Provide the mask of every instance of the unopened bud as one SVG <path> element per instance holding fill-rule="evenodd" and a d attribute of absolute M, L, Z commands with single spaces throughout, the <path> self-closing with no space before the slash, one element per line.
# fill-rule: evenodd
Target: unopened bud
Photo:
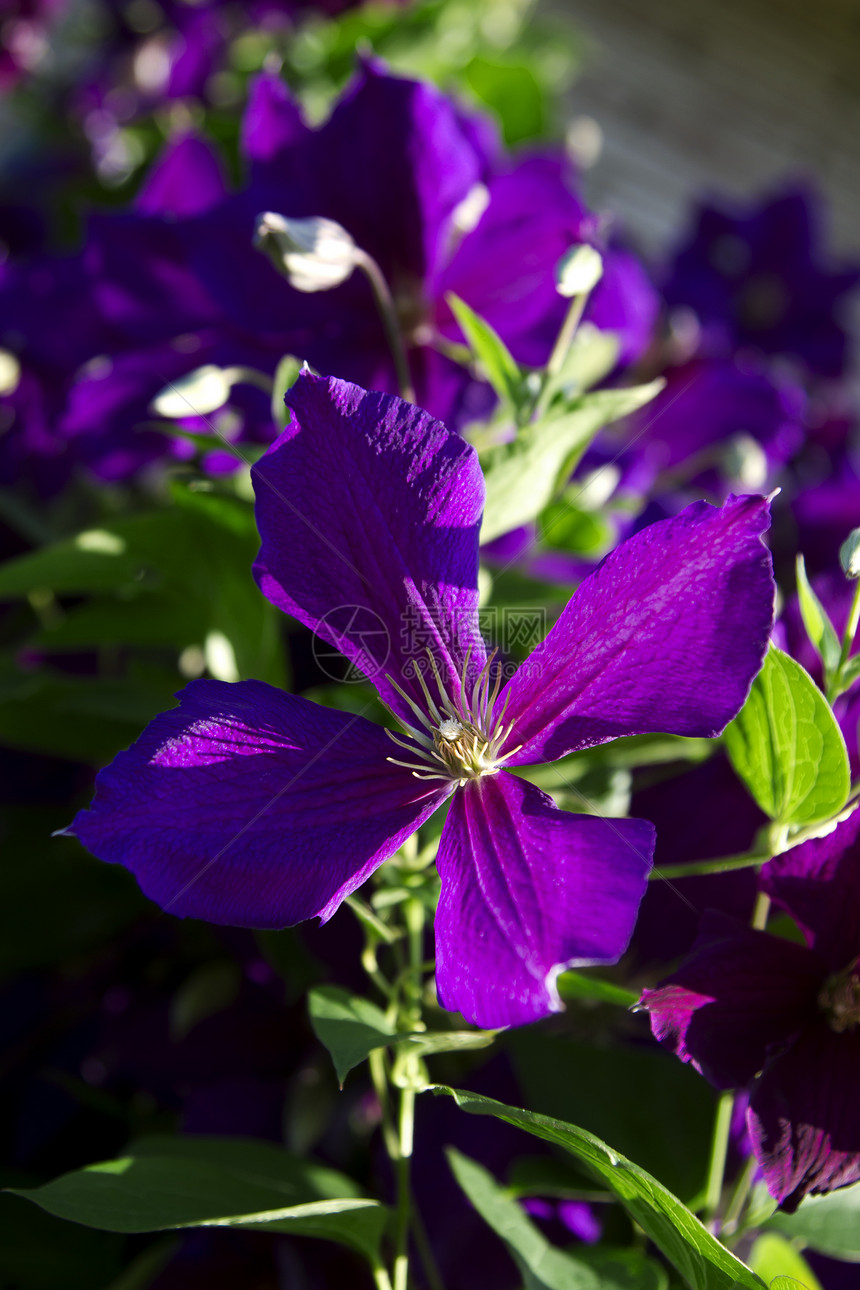
<path fill-rule="evenodd" d="M 0 395 L 13 394 L 19 383 L 21 372 L 20 363 L 14 354 L 5 350 L 0 350 Z"/>
<path fill-rule="evenodd" d="M 295 289 L 307 293 L 327 290 L 337 287 L 350 277 L 358 261 L 358 249 L 347 231 L 334 221 L 319 217 L 291 219 L 270 211 L 258 216 L 254 236 L 254 245 L 266 255 L 278 271 L 285 275 Z"/>
<path fill-rule="evenodd" d="M 751 435 L 741 432 L 732 437 L 727 443 L 723 455 L 723 465 L 728 476 L 752 491 L 760 491 L 765 485 L 768 474 L 768 463 L 766 455 L 760 444 Z"/>
<path fill-rule="evenodd" d="M 593 247 L 587 244 L 581 244 L 572 247 L 562 256 L 556 267 L 555 273 L 556 289 L 562 296 L 572 297 L 587 293 L 593 289 L 601 279 L 603 272 L 603 261 L 599 252 Z"/>
<path fill-rule="evenodd" d="M 176 380 L 162 390 L 150 404 L 151 412 L 170 419 L 178 419 L 198 415 L 207 415 L 220 408 L 229 400 L 231 389 L 230 372 L 213 365 L 205 365 Z"/>
<path fill-rule="evenodd" d="M 860 528 L 855 528 L 840 547 L 839 556 L 841 567 L 848 578 L 854 580 L 860 578 Z"/>

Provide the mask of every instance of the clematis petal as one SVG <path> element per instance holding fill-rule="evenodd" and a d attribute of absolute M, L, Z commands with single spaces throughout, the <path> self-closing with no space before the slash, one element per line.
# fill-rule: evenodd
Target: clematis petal
<path fill-rule="evenodd" d="M 299 619 L 354 662 L 395 710 L 408 717 L 410 711 L 387 678 L 389 673 L 416 702 L 424 703 L 415 669 L 427 670 L 429 648 L 449 694 L 456 696 L 468 649 L 471 676 L 475 676 L 486 658 L 477 623 L 478 532 L 483 501 L 483 482 L 474 450 L 421 410 L 395 397 L 366 392 L 348 383 L 304 373 L 287 394 L 293 422 L 253 470 L 262 547 L 254 570 L 259 586 L 272 603 Z"/>
<path fill-rule="evenodd" d="M 249 80 L 247 103 L 241 125 L 241 152 L 256 167 L 264 167 L 269 163 L 289 164 L 289 156 L 283 155 L 286 150 L 305 139 L 308 132 L 298 107 L 285 82 L 273 72 L 264 70 Z"/>
<path fill-rule="evenodd" d="M 774 587 L 770 555 L 760 537 L 769 525 L 769 504 L 761 497 L 731 497 L 721 509 L 699 501 L 676 517 L 652 524 L 618 546 L 579 587 L 549 635 L 512 678 L 499 700 L 509 702 L 505 721 L 514 721 L 513 743 L 524 745 L 509 764 L 546 762 L 624 735 L 656 731 L 691 736 L 716 736 L 738 712 L 761 665 L 772 624 Z"/>
<path fill-rule="evenodd" d="M 685 1062 L 690 1062 L 717 1087 L 736 1087 L 745 1084 L 761 1069 L 773 1047 L 788 1042 L 816 1016 L 816 1000 L 825 969 L 819 957 L 804 947 L 751 928 L 729 916 L 708 910 L 702 918 L 700 935 L 688 959 L 657 989 L 644 991 L 641 1002 L 650 1014 L 653 1034 Z"/>
<path fill-rule="evenodd" d="M 445 791 L 429 793 L 408 771 L 386 762 L 392 747 L 382 728 L 360 717 L 330 710 L 256 681 L 232 683 L 194 681 L 181 692 L 181 706 L 156 718 L 136 743 L 99 774 L 92 808 L 79 813 L 70 829 L 99 859 L 122 864 L 134 873 L 145 893 L 172 914 L 201 918 L 212 923 L 279 928 L 317 915 L 326 921 L 344 899 L 426 819 L 445 797 Z"/>
<path fill-rule="evenodd" d="M 860 1069 L 860 1030 L 836 1034 L 823 1023 L 811 1027 L 767 1069 L 753 1087 L 747 1121 L 754 1152 L 762 1168 L 768 1189 L 783 1209 L 792 1212 L 806 1195 L 826 1192 L 860 1180 L 860 1102 L 857 1097 L 857 1074 Z"/>
<path fill-rule="evenodd" d="M 526 781 L 504 773 L 472 783 L 454 795 L 436 859 L 443 885 L 436 918 L 437 987 L 441 1004 L 483 1027 L 500 1027 L 533 1021 L 561 1007 L 554 982 L 560 968 L 574 964 L 615 962 L 627 946 L 650 869 L 654 843 L 654 826 L 643 820 L 608 820 L 560 811 L 546 795 Z"/>
<path fill-rule="evenodd" d="M 832 970 L 842 970 L 860 954 L 860 810 L 856 810 L 825 837 L 811 840 L 768 862 L 761 871 L 762 885 L 775 902 L 788 911 L 805 931 L 810 942 Z"/>
<path fill-rule="evenodd" d="M 220 160 L 211 145 L 203 138 L 187 134 L 166 146 L 149 172 L 135 203 L 136 211 L 145 215 L 184 218 L 200 214 L 214 206 L 225 196 L 226 188 Z"/>

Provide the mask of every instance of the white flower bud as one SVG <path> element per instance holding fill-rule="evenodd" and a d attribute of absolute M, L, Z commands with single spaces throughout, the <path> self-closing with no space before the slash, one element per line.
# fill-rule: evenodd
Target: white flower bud
<path fill-rule="evenodd" d="M 323 218 L 291 219 L 270 211 L 258 216 L 254 236 L 254 245 L 268 257 L 278 271 L 284 274 L 295 289 L 307 293 L 327 290 L 337 287 L 350 277 L 358 261 L 358 249 L 347 231 L 336 222 Z"/>
<path fill-rule="evenodd" d="M 231 389 L 230 371 L 212 365 L 205 365 L 176 380 L 162 390 L 151 403 L 150 408 L 153 413 L 171 419 L 180 419 L 197 415 L 207 415 L 222 407 L 229 400 Z"/>
<path fill-rule="evenodd" d="M 840 547 L 839 556 L 841 567 L 848 578 L 854 580 L 860 578 L 860 528 L 855 528 Z"/>
<path fill-rule="evenodd" d="M 20 363 L 14 354 L 5 350 L 0 350 L 0 395 L 12 394 L 18 386 L 21 373 Z"/>
<path fill-rule="evenodd" d="M 601 279 L 603 272 L 603 261 L 599 252 L 593 247 L 587 244 L 580 244 L 572 247 L 560 258 L 555 271 L 556 289 L 562 296 L 572 297 L 584 294 L 591 291 Z"/>

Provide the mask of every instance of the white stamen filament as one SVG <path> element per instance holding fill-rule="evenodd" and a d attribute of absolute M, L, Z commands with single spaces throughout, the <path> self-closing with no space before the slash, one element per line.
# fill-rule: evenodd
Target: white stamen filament
<path fill-rule="evenodd" d="M 386 678 L 420 722 L 420 727 L 414 726 L 385 705 L 410 741 L 387 729 L 386 734 L 399 747 L 413 755 L 416 760 L 405 761 L 391 757 L 388 761 L 411 771 L 416 778 L 424 780 L 452 781 L 459 786 L 494 773 L 520 749 L 521 744 L 502 755 L 502 750 L 516 723 L 502 724 L 510 696 L 506 696 L 501 712 L 496 716 L 493 711 L 501 688 L 502 676 L 499 668 L 492 683 L 490 678 L 495 651 L 481 669 L 471 688 L 471 698 L 467 700 L 466 679 L 471 653 L 470 645 L 459 680 L 459 704 L 446 693 L 435 659 L 428 649 L 429 666 L 438 690 L 439 703 L 433 698 L 421 669 L 417 669 L 417 678 L 427 705 L 429 717 L 390 675 Z"/>

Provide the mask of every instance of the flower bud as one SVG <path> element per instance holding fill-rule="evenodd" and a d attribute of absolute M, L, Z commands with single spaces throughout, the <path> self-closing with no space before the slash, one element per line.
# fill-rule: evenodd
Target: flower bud
<path fill-rule="evenodd" d="M 213 365 L 204 365 L 173 382 L 162 390 L 151 403 L 150 408 L 153 413 L 171 419 L 180 419 L 197 415 L 204 416 L 222 407 L 229 400 L 231 388 L 230 372 Z"/>
<path fill-rule="evenodd" d="M 601 279 L 603 272 L 603 261 L 599 252 L 593 247 L 587 244 L 580 244 L 571 247 L 560 259 L 555 270 L 556 289 L 562 296 L 573 297 L 590 292 Z"/>
<path fill-rule="evenodd" d="M 295 289 L 307 293 L 327 290 L 338 286 L 350 277 L 358 261 L 358 249 L 347 231 L 336 222 L 321 217 L 291 219 L 270 211 L 258 216 L 254 236 L 254 246 L 267 255 L 276 269 L 285 276 Z"/>
<path fill-rule="evenodd" d="M 847 578 L 854 580 L 860 578 L 860 528 L 855 528 L 840 547 L 839 556 L 841 566 Z"/>

